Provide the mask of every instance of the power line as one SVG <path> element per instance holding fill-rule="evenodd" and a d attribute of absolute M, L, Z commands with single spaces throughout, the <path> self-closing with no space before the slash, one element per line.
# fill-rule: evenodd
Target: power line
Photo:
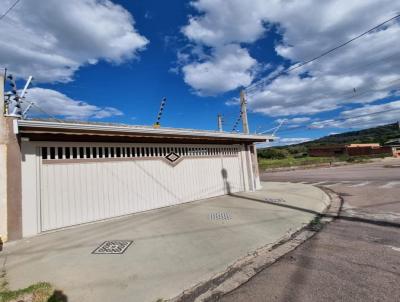
<path fill-rule="evenodd" d="M 325 124 L 329 125 L 330 123 L 339 122 L 355 119 L 368 116 L 380 114 L 388 112 L 399 111 L 400 109 L 400 108 L 390 108 L 392 109 L 388 109 L 374 112 L 345 118 L 341 118 L 333 119 L 328 120 L 315 123 L 318 125 L 324 126 Z M 296 127 L 285 129 L 279 132 L 288 132 L 297 130 L 301 129 L 305 129 L 312 130 L 320 129 L 322 128 L 312 127 L 308 125 L 304 125 Z M 354 124 L 352 125 L 356 125 L 358 124 Z"/>
<path fill-rule="evenodd" d="M 4 18 L 16 5 L 20 2 L 20 0 L 16 0 L 12 6 L 3 13 L 4 14 L 0 16 L 0 20 Z"/>
<path fill-rule="evenodd" d="M 373 27 L 353 38 L 329 50 L 324 52 L 317 56 L 304 62 L 298 64 L 288 69 L 284 70 L 280 72 L 276 75 L 268 80 L 270 81 L 274 80 L 282 75 L 299 68 L 303 66 L 319 59 L 341 48 L 362 37 L 369 33 L 386 24 L 395 19 L 400 17 L 400 14 L 397 15 Z M 251 89 L 255 89 L 261 85 L 265 85 L 265 84 L 267 80 L 263 79 L 251 85 L 246 88 L 246 92 L 250 91 Z"/>
<path fill-rule="evenodd" d="M 372 89 L 367 89 L 354 93 L 355 92 L 342 94 L 331 97 L 329 98 L 336 98 L 334 99 L 342 98 L 351 99 L 362 96 L 363 95 L 369 92 L 378 92 L 385 89 L 378 89 L 370 88 Z M 280 131 L 280 132 L 289 131 L 304 128 L 304 126 L 297 126 L 299 127 L 287 128 Z M 400 78 L 393 80 L 385 83 L 386 86 L 400 81 Z M 277 126 L 267 130 L 261 132 L 264 133 L 265 133 L 278 127 L 279 126 Z"/>
<path fill-rule="evenodd" d="M 368 88 L 370 89 L 361 90 L 361 92 L 352 92 L 339 95 L 330 98 L 338 99 L 339 98 L 346 98 L 347 100 L 355 98 L 365 94 L 368 92 L 378 92 L 383 90 L 387 88 L 376 89 L 374 88 Z M 400 78 L 393 80 L 386 83 L 384 84 L 387 86 L 395 83 L 400 81 Z"/>
<path fill-rule="evenodd" d="M 358 89 L 356 91 L 352 90 L 348 92 L 331 97 L 328 96 L 324 98 L 334 98 L 336 99 L 341 98 L 352 99 L 359 96 L 363 95 L 368 92 L 373 91 L 377 92 L 386 88 L 379 89 L 371 88 L 363 90 L 359 90 L 361 89 L 358 87 L 354 87 Z M 381 58 L 378 59 L 374 58 L 375 60 L 366 64 L 357 66 L 354 67 L 349 69 L 348 71 L 353 71 L 365 68 L 377 63 L 380 64 L 386 62 L 395 57 L 400 57 L 398 53 L 397 53 Z M 279 126 L 272 127 L 273 123 L 271 123 L 267 125 L 272 128 L 262 131 L 261 134 L 266 133 L 278 127 Z M 400 78 L 393 80 L 386 83 L 385 84 L 386 86 L 394 83 L 400 81 Z M 231 99 L 239 102 L 239 100 Z M 318 78 L 317 81 L 322 79 Z"/>
<path fill-rule="evenodd" d="M 51 114 L 47 112 L 47 111 L 42 108 L 37 104 L 33 102 L 29 102 L 39 110 L 47 115 L 56 121 L 61 122 L 62 122 L 62 121 Z"/>

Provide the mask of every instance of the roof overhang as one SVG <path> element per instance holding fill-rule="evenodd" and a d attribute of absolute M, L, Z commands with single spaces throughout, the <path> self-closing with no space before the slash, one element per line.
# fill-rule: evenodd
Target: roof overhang
<path fill-rule="evenodd" d="M 225 143 L 249 143 L 273 141 L 273 136 L 220 132 L 185 129 L 165 128 L 156 128 L 141 126 L 106 124 L 72 122 L 62 121 L 58 122 L 34 120 L 16 120 L 15 131 L 19 133 L 22 137 L 26 137 L 32 140 L 54 140 L 73 141 L 77 140 L 96 141 L 135 141 L 156 142 L 160 141 L 181 142 L 196 143 L 194 142 Z"/>

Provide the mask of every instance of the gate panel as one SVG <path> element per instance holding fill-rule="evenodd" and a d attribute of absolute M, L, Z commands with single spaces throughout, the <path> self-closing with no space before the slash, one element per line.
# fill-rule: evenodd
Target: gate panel
<path fill-rule="evenodd" d="M 242 169 L 239 156 L 240 146 L 181 145 L 111 144 L 77 143 L 49 143 L 39 149 L 42 158 L 40 165 L 40 209 L 41 231 L 45 231 L 163 207 L 244 190 Z"/>

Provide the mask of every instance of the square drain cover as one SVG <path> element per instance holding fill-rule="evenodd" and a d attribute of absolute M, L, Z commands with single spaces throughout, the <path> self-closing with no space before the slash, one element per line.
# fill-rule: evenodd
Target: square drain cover
<path fill-rule="evenodd" d="M 219 212 L 215 213 L 210 213 L 209 215 L 209 219 L 212 220 L 228 220 L 232 219 L 231 215 L 229 213 L 223 212 Z"/>
<path fill-rule="evenodd" d="M 120 240 L 113 240 L 111 241 L 107 241 L 103 242 L 100 246 L 93 251 L 92 254 L 123 254 L 126 250 L 133 242 L 134 241 Z"/>

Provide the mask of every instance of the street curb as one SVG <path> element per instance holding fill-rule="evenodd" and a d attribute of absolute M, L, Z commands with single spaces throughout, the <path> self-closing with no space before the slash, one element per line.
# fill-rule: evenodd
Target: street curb
<path fill-rule="evenodd" d="M 314 218 L 310 223 L 297 229 L 288 231 L 285 236 L 275 243 L 269 244 L 262 247 L 235 262 L 224 271 L 216 275 L 209 280 L 201 282 L 191 288 L 186 290 L 176 297 L 169 300 L 171 302 L 211 302 L 219 300 L 222 296 L 227 294 L 246 282 L 259 272 L 274 263 L 287 253 L 295 249 L 300 245 L 313 236 L 326 224 L 338 217 L 343 204 L 343 199 L 332 190 L 322 187 L 317 187 L 329 195 L 330 203 L 322 213 L 323 214 L 316 215 L 319 219 Z"/>

